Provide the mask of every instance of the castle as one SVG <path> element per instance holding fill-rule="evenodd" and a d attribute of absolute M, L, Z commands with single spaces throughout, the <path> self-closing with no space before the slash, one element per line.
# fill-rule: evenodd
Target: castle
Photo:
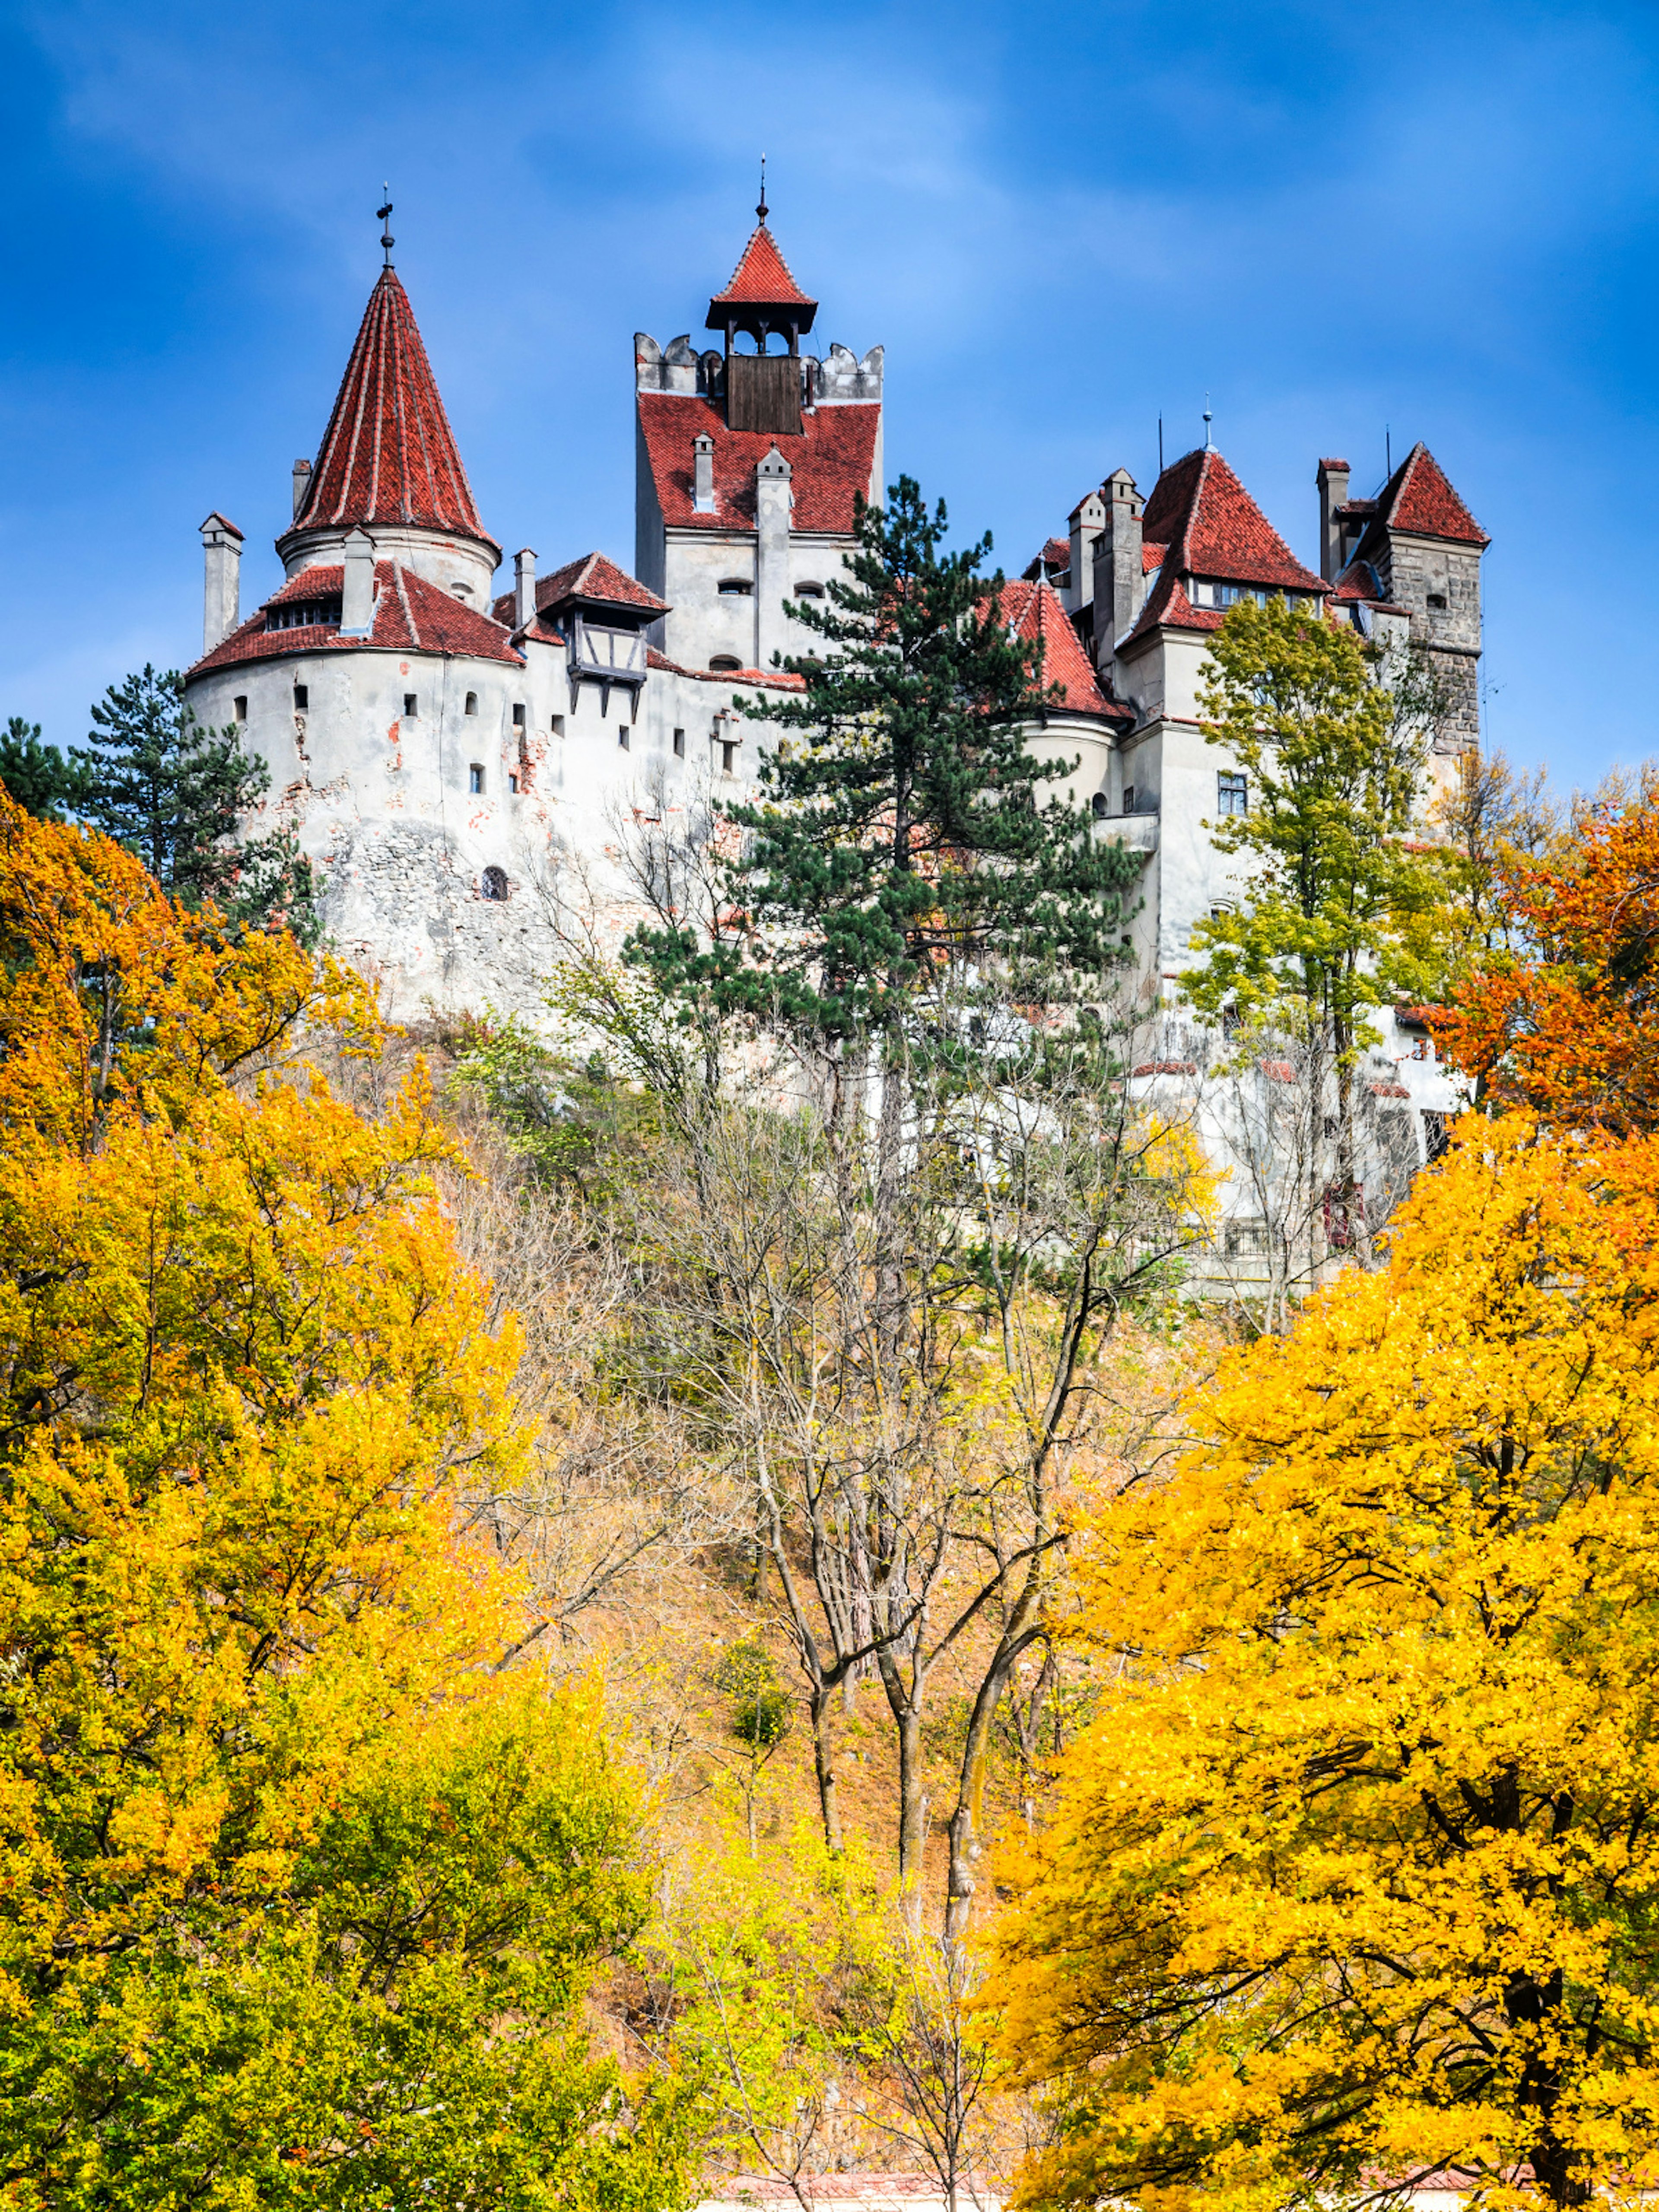
<path fill-rule="evenodd" d="M 239 724 L 270 769 L 270 811 L 291 823 L 318 869 L 325 927 L 342 951 L 377 975 L 400 1012 L 431 1005 L 534 1008 L 562 920 L 598 885 L 625 915 L 626 893 L 614 863 L 629 822 L 741 791 L 754 774 L 757 727 L 734 702 L 800 680 L 777 671 L 773 656 L 811 651 L 814 637 L 787 609 L 820 598 L 854 538 L 855 501 L 884 496 L 883 349 L 804 351 L 818 313 L 778 249 L 763 204 L 735 271 L 707 307 L 711 346 L 635 336 L 636 523 L 632 574 L 596 550 L 540 574 L 533 550 L 515 552 L 509 590 L 495 592 L 502 552 L 479 515 L 408 298 L 386 252 L 315 461 L 295 463 L 292 525 L 276 542 L 286 581 L 246 620 L 239 613 L 240 532 L 217 513 L 206 521 L 204 653 L 185 676 L 187 701 L 204 725 Z M 1418 641 L 1453 703 L 1435 741 L 1443 756 L 1477 742 L 1482 532 L 1426 447 L 1415 446 L 1373 498 L 1352 497 L 1346 461 L 1317 463 L 1319 569 L 1299 562 L 1220 453 L 1206 444 L 1164 467 L 1146 497 L 1125 468 L 1110 472 L 1004 595 L 1009 621 L 1044 644 L 1044 678 L 1059 693 L 1029 739 L 1033 752 L 1073 764 L 1058 787 L 1097 817 L 1098 831 L 1145 856 L 1133 953 L 1152 994 L 1169 993 L 1196 922 L 1242 890 L 1206 824 L 1250 805 L 1246 781 L 1206 744 L 1197 711 L 1208 637 L 1241 596 L 1322 601 L 1372 639 Z M 1372 1083 L 1417 1123 L 1451 1105 L 1419 1023 L 1402 1012 L 1390 1022 Z"/>

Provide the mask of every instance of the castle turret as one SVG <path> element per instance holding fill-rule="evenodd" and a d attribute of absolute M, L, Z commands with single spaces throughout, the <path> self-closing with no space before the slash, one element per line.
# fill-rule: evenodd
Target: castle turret
<path fill-rule="evenodd" d="M 486 606 L 501 549 L 483 528 L 408 297 L 391 265 L 383 270 L 369 300 L 314 467 L 295 472 L 296 512 L 292 527 L 276 543 L 289 578 L 313 566 L 340 562 L 351 533 L 366 531 L 380 558 L 396 561 L 480 610 Z"/>

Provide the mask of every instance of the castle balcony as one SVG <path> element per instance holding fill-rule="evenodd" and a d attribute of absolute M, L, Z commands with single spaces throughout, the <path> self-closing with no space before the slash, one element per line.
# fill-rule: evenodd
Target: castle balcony
<path fill-rule="evenodd" d="M 588 677 L 605 682 L 637 687 L 644 685 L 647 672 L 646 636 L 641 632 L 617 629 L 591 624 L 578 614 L 571 623 L 568 642 L 569 672 L 572 678 Z"/>
<path fill-rule="evenodd" d="M 1138 811 L 1130 814 L 1096 817 L 1096 834 L 1102 842 L 1114 842 L 1147 858 L 1159 850 L 1159 817 L 1152 811 Z"/>

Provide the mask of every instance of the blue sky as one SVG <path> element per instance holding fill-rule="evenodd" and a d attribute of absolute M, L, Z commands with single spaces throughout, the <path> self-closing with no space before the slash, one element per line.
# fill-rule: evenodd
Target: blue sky
<path fill-rule="evenodd" d="M 1315 461 L 1345 453 L 1364 491 L 1416 436 L 1426 439 L 1495 541 L 1486 562 L 1488 735 L 1571 783 L 1659 751 L 1659 695 L 1643 599 L 1655 459 L 1656 191 L 1659 191 L 1659 11 L 1652 6 L 1302 3 L 1181 9 L 1152 0 L 1048 0 L 1041 8 L 830 0 L 809 7 L 368 0 L 0 5 L 0 154 L 7 218 L 0 340 L 0 711 L 40 720 L 54 742 L 81 740 L 91 698 L 134 664 L 186 662 L 200 647 L 200 520 L 219 507 L 247 533 L 244 607 L 272 585 L 294 457 L 314 453 L 375 268 L 378 186 L 391 178 L 398 254 L 487 524 L 550 566 L 597 544 L 627 562 L 632 550 L 631 333 L 694 331 L 751 224 L 757 155 L 768 153 L 773 226 L 801 283 L 822 300 L 817 337 L 888 347 L 888 474 L 906 467 L 1016 568 L 1113 465 L 1152 479 L 1160 410 L 1170 456 L 1198 441 L 1207 389 L 1218 443 L 1302 556 L 1315 559 Z"/>

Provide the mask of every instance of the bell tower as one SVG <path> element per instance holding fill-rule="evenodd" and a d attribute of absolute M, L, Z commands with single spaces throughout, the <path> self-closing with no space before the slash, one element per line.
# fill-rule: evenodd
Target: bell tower
<path fill-rule="evenodd" d="M 762 194 L 757 208 L 757 224 L 726 289 L 710 300 L 706 328 L 724 333 L 726 428 L 733 431 L 794 436 L 800 434 L 803 399 L 810 404 L 811 395 L 805 391 L 799 340 L 812 326 L 818 304 L 799 288 L 769 228 L 763 164 Z M 768 343 L 774 334 L 787 338 L 787 354 L 769 354 Z M 735 341 L 740 334 L 753 338 L 755 353 L 738 352 Z"/>

